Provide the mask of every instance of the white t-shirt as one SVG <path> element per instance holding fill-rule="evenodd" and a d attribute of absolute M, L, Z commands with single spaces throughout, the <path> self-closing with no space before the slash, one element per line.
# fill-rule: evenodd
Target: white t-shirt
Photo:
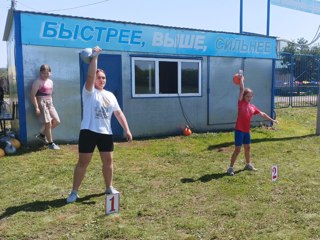
<path fill-rule="evenodd" d="M 113 93 L 105 90 L 98 90 L 94 88 L 92 91 L 88 91 L 84 86 L 82 91 L 83 113 L 83 118 L 81 124 L 81 129 L 86 129 L 90 130 L 94 132 L 105 134 L 112 134 L 111 123 L 111 118 L 114 111 L 120 110 L 120 108 L 117 100 Z"/>

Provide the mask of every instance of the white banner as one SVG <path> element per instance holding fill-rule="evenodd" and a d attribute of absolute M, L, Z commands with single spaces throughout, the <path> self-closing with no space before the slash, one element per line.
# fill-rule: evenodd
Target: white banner
<path fill-rule="evenodd" d="M 271 4 L 276 5 L 282 7 L 288 8 L 300 11 L 311 13 L 320 15 L 320 2 L 317 0 L 271 0 Z"/>

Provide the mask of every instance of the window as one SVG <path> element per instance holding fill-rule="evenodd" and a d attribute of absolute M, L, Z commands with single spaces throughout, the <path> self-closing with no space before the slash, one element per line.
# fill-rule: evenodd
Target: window
<path fill-rule="evenodd" d="M 199 64 L 196 62 L 182 62 L 181 67 L 182 74 L 181 75 L 181 89 L 182 93 L 197 93 L 200 91 L 198 81 L 199 83 Z"/>
<path fill-rule="evenodd" d="M 133 78 L 132 85 L 133 97 L 151 97 L 158 96 L 162 97 L 167 96 L 201 96 L 201 60 L 179 59 L 165 59 L 133 57 L 132 60 Z"/>
<path fill-rule="evenodd" d="M 136 82 L 135 80 L 135 93 L 138 94 L 155 94 L 155 62 L 151 61 L 146 61 L 138 60 L 136 62 L 135 60 L 135 65 L 134 69 Z"/>

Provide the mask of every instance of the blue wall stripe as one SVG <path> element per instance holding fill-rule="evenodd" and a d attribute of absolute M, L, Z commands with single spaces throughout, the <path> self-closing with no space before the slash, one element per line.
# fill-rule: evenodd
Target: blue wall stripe
<path fill-rule="evenodd" d="M 16 63 L 17 85 L 18 98 L 19 102 L 18 104 L 19 118 L 19 138 L 22 143 L 26 144 L 27 142 L 26 118 L 25 105 L 24 83 L 23 56 L 22 51 L 21 30 L 21 18 L 19 13 L 15 12 L 14 13 L 14 21 L 15 31 L 14 35 L 15 39 L 15 59 Z"/>

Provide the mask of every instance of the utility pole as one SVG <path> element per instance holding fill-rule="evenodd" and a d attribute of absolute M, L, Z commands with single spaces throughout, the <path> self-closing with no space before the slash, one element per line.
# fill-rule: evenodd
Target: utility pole
<path fill-rule="evenodd" d="M 269 36 L 270 34 L 269 35 L 270 31 L 270 2 L 271 4 L 270 0 L 268 0 L 267 3 L 267 26 L 266 35 Z"/>
<path fill-rule="evenodd" d="M 320 84 L 318 88 L 319 90 L 318 94 L 317 107 L 317 116 L 316 131 L 316 135 L 320 135 Z"/>
<path fill-rule="evenodd" d="M 239 20 L 240 24 L 240 30 L 239 31 L 241 35 L 243 32 L 243 0 L 240 0 L 240 22 Z"/>
<path fill-rule="evenodd" d="M 13 9 L 14 10 L 16 6 L 16 0 L 11 0 L 11 9 Z"/>

